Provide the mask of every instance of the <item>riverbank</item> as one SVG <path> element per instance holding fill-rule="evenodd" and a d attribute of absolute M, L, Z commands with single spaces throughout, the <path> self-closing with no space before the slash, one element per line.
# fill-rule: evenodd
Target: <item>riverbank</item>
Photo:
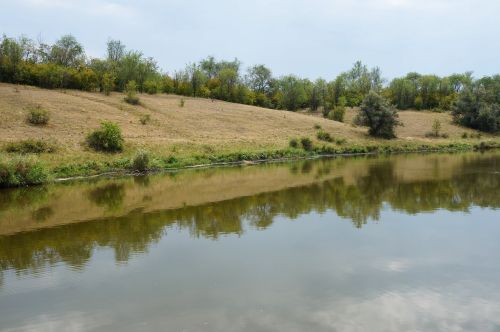
<path fill-rule="evenodd" d="M 109 97 L 102 94 L 70 90 L 46 90 L 33 87 L 0 84 L 0 163 L 8 164 L 9 172 L 25 172 L 28 179 L 16 179 L 15 174 L 0 174 L 4 186 L 12 186 L 53 181 L 57 179 L 92 176 L 109 173 L 121 174 L 135 172 L 134 159 L 139 151 L 147 151 L 148 159 L 147 170 L 153 172 L 193 167 L 318 157 L 328 155 L 438 151 L 468 151 L 500 147 L 500 138 L 455 125 L 450 114 L 425 111 L 402 111 L 399 116 L 403 126 L 397 128 L 397 138 L 393 140 L 376 139 L 367 135 L 366 128 L 354 126 L 353 120 L 357 110 L 348 108 L 343 123 L 322 118 L 319 112 L 289 112 L 199 98 L 188 98 L 172 95 L 140 95 L 140 105 L 129 105 L 123 101 L 124 94 L 112 93 Z M 85 137 L 103 121 L 112 121 L 120 127 L 124 138 L 123 152 L 111 154 L 93 151 L 85 143 Z M 48 111 L 49 119 L 47 125 L 37 126 L 27 123 L 26 118 L 29 109 L 36 106 Z M 7 152 L 12 146 L 17 147 L 27 140 L 41 142 L 40 153 L 28 155 L 19 152 Z M 435 121 L 441 122 L 441 136 L 432 138 L 427 135 Z M 304 149 L 299 142 L 301 138 L 309 138 L 311 146 Z M 318 135 L 319 131 L 330 134 L 329 141 L 321 140 Z M 298 143 L 297 148 L 290 147 L 290 141 L 295 139 Z M 30 170 L 33 165 L 37 166 L 31 174 Z"/>
<path fill-rule="evenodd" d="M 339 147 L 334 147 L 325 145 L 314 147 L 310 152 L 297 148 L 289 148 L 271 151 L 245 151 L 223 154 L 194 155 L 176 158 L 172 156 L 148 156 L 149 161 L 146 169 L 136 170 L 133 158 L 119 156 L 103 161 L 92 160 L 83 163 L 65 164 L 56 166 L 48 169 L 47 164 L 29 156 L 20 157 L 14 156 L 20 160 L 28 160 L 36 168 L 35 175 L 30 178 L 25 179 L 20 183 L 8 183 L 9 180 L 0 174 L 1 186 L 6 187 L 11 187 L 47 183 L 55 181 L 64 181 L 103 176 L 112 176 L 167 172 L 175 171 L 190 168 L 203 168 L 232 165 L 243 165 L 247 164 L 277 162 L 325 157 L 371 155 L 406 153 L 482 151 L 500 148 L 500 141 L 488 140 L 475 143 L 469 143 L 459 142 L 443 144 L 411 144 L 401 145 L 397 144 L 371 145 L 364 146 L 358 145 Z"/>

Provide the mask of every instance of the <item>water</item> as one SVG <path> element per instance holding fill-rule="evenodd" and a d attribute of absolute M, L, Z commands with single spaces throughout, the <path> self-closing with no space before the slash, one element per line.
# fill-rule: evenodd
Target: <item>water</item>
<path fill-rule="evenodd" d="M 409 331 L 499 331 L 500 320 L 500 153 L 486 153 L 409 155 L 378 157 L 339 158 L 286 163 L 187 171 L 172 174 L 60 183 L 42 187 L 0 191 L 0 331 Z"/>

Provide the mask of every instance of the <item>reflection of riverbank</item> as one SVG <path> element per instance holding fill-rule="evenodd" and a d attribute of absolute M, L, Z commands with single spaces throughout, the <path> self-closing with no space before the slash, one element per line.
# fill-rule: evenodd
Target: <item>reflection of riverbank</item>
<path fill-rule="evenodd" d="M 80 191 L 80 197 L 90 206 L 105 213 L 97 218 L 53 228 L 42 228 L 36 231 L 0 236 L 0 265 L 1 269 L 35 270 L 46 265 L 62 261 L 75 268 L 84 266 L 97 246 L 106 246 L 114 249 L 116 261 L 126 261 L 134 253 L 146 252 L 151 244 L 159 240 L 169 228 L 187 229 L 193 237 L 216 239 L 225 234 L 243 235 L 247 227 L 264 229 L 270 226 L 278 215 L 293 219 L 303 214 L 333 210 L 338 216 L 351 220 L 356 227 L 361 227 L 370 219 L 377 220 L 386 202 L 393 208 L 409 214 L 440 209 L 465 211 L 472 206 L 500 208 L 500 177 L 495 173 L 499 166 L 500 155 L 477 155 L 471 156 L 455 155 L 433 156 L 428 160 L 437 173 L 448 176 L 439 176 L 434 180 L 429 180 L 429 170 L 418 179 L 416 173 L 410 182 L 408 175 L 403 181 L 399 175 L 401 165 L 407 166 L 411 158 L 403 158 L 399 164 L 394 158 L 363 160 L 326 160 L 263 168 L 233 169 L 218 173 L 181 174 L 205 184 L 228 176 L 226 184 L 235 184 L 244 174 L 248 185 L 240 188 L 255 188 L 255 182 L 260 183 L 265 177 L 259 178 L 259 174 L 278 175 L 284 170 L 286 174 L 280 181 L 290 177 L 307 183 L 287 188 L 196 205 L 185 205 L 179 208 L 163 209 L 152 209 L 161 197 L 154 199 L 143 194 L 141 189 L 155 186 L 154 178 L 129 178 L 94 184 L 84 183 L 61 187 L 67 190 L 86 189 Z M 51 187 L 38 194 L 44 197 L 36 215 L 40 224 L 56 215 L 55 210 L 45 210 L 52 197 L 59 199 L 66 197 L 62 193 L 54 194 Z M 184 183 L 184 179 L 162 178 L 155 185 L 168 184 L 167 189 Z M 126 199 L 136 198 L 133 193 L 142 199 L 143 208 L 133 208 L 125 205 Z M 339 176 L 342 172 L 357 173 L 356 177 Z M 208 196 L 198 195 L 193 191 L 193 197 L 203 198 Z M 460 163 L 452 163 L 448 158 L 457 159 Z M 120 216 L 111 215 L 130 211 Z M 269 177 L 269 183 L 277 183 Z"/>
<path fill-rule="evenodd" d="M 314 192 L 304 188 L 317 183 L 316 188 L 332 187 L 327 191 L 338 195 L 327 200 L 338 200 L 341 195 L 346 203 L 336 208 L 337 212 L 356 221 L 366 219 L 364 210 L 378 210 L 382 200 L 387 200 L 396 207 L 413 212 L 441 207 L 466 206 L 471 203 L 469 198 L 448 197 L 457 188 L 449 188 L 445 181 L 474 170 L 477 176 L 487 178 L 485 186 L 495 185 L 498 180 L 494 175 L 500 157 L 500 153 L 493 152 L 485 154 L 473 153 L 457 154 L 402 155 L 376 158 L 372 157 L 340 158 L 312 160 L 282 164 L 270 164 L 253 166 L 198 170 L 145 177 L 132 177 L 54 184 L 49 186 L 17 189 L 4 191 L 0 199 L 0 234 L 7 234 L 71 223 L 114 217 L 124 216 L 139 209 L 142 213 L 191 207 L 243 197 L 281 191 L 290 188 L 298 187 L 297 197 L 314 196 Z M 487 200 L 494 206 L 498 203 L 495 191 Z M 469 183 L 465 176 L 455 187 Z M 415 197 L 419 197 L 419 201 L 411 202 Z M 348 193 L 340 194 L 344 189 Z M 352 212 L 344 212 L 347 208 Z"/>

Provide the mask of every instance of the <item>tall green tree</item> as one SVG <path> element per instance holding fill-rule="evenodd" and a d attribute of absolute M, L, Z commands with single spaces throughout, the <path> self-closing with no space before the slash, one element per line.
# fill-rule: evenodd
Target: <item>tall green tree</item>
<path fill-rule="evenodd" d="M 303 82 L 300 79 L 293 75 L 283 76 L 279 81 L 279 90 L 280 94 L 279 101 L 281 108 L 291 111 L 296 111 L 305 103 L 306 99 L 306 95 Z"/>
<path fill-rule="evenodd" d="M 51 62 L 62 66 L 69 67 L 76 67 L 83 64 L 85 62 L 84 51 L 83 46 L 78 42 L 74 36 L 70 35 L 65 35 L 60 38 L 52 47 L 50 52 L 50 56 Z"/>
<path fill-rule="evenodd" d="M 246 81 L 249 88 L 253 91 L 257 93 L 268 94 L 270 89 L 270 83 L 272 78 L 272 74 L 270 69 L 269 69 L 263 65 L 256 65 L 249 68 L 247 74 Z"/>

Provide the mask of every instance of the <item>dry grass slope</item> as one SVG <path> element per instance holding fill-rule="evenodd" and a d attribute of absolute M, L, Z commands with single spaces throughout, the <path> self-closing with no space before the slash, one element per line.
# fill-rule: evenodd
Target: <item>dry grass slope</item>
<path fill-rule="evenodd" d="M 54 142 L 59 148 L 55 154 L 41 156 L 50 166 L 66 162 L 82 162 L 90 160 L 101 160 L 108 157 L 88 150 L 83 143 L 87 134 L 98 126 L 103 119 L 115 122 L 121 126 L 126 143 L 125 156 L 130 156 L 138 148 L 146 148 L 155 154 L 185 156 L 197 153 L 226 153 L 244 150 L 249 151 L 287 148 L 290 138 L 306 136 L 316 141 L 316 123 L 334 137 L 347 139 L 347 144 L 362 144 L 386 142 L 368 137 L 365 128 L 358 128 L 352 125 L 355 110 L 347 110 L 345 123 L 334 122 L 315 115 L 275 110 L 206 99 L 181 97 L 186 101 L 184 107 L 180 107 L 180 96 L 170 95 L 140 95 L 141 105 L 131 106 L 123 101 L 124 94 L 112 93 L 109 97 L 102 94 L 70 90 L 47 90 L 33 87 L 0 84 L 0 145 L 28 138 L 42 139 Z M 475 131 L 455 126 L 449 114 L 418 111 L 406 111 L 399 114 L 404 126 L 397 129 L 398 138 L 395 142 L 412 142 L 419 143 L 457 141 L 464 132 L 471 133 Z M 25 122 L 27 109 L 37 105 L 49 110 L 51 117 L 48 126 L 37 127 Z M 449 139 L 429 139 L 424 136 L 431 128 L 434 118 L 442 122 L 442 132 L 449 134 Z M 146 125 L 141 124 L 140 117 L 149 114 L 152 120 Z"/>

